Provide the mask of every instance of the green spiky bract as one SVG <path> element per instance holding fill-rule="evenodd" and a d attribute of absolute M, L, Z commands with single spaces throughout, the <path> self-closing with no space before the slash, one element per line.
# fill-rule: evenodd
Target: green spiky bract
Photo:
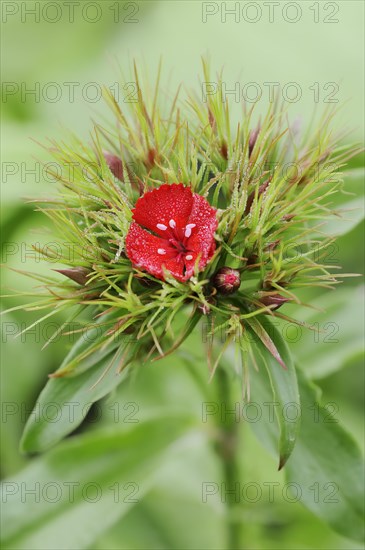
<path fill-rule="evenodd" d="M 38 201 L 38 208 L 54 222 L 62 252 L 57 258 L 65 269 L 78 270 L 85 279 L 84 285 L 62 276 L 36 277 L 43 283 L 46 295 L 27 305 L 28 309 L 52 308 L 48 316 L 73 306 L 73 319 L 83 315 L 85 330 L 99 329 L 98 338 L 90 345 L 73 355 L 53 376 L 72 376 L 85 367 L 83 361 L 94 354 L 112 353 L 119 370 L 139 359 L 155 359 L 175 351 L 203 317 L 209 321 L 209 347 L 213 346 L 215 335 L 225 332 L 226 340 L 217 358 L 209 365 L 213 374 L 225 349 L 234 341 L 240 349 L 243 359 L 252 352 L 250 341 L 244 335 L 254 333 L 284 368 L 284 361 L 262 323 L 263 316 L 289 318 L 267 301 L 268 296 L 279 296 L 300 304 L 296 291 L 308 286 L 331 287 L 338 282 L 331 269 L 321 261 L 333 239 L 324 235 L 321 228 L 326 219 L 338 215 L 332 206 L 332 195 L 341 192 L 344 168 L 348 159 L 358 153 L 358 148 L 341 145 L 343 136 L 332 130 L 334 110 L 325 112 L 314 130 L 312 126 L 301 136 L 289 122 L 287 112 L 278 101 L 271 103 L 265 116 L 258 123 L 254 108 L 243 103 L 241 116 L 232 121 L 229 103 L 219 91 L 202 99 L 198 94 L 170 94 L 161 92 L 160 68 L 154 89 L 142 82 L 135 67 L 134 78 L 138 92 L 132 102 L 119 104 L 110 89 L 104 89 L 105 100 L 112 114 L 112 122 L 94 125 L 89 144 L 70 134 L 66 143 L 51 142 L 47 148 L 59 166 L 72 167 L 72 171 L 48 170 L 59 181 L 60 190 L 53 200 Z M 182 284 L 166 273 L 166 280 L 162 281 L 133 267 L 125 253 L 124 243 L 132 218 L 132 208 L 141 194 L 162 184 L 182 182 L 207 199 L 218 211 L 219 224 L 216 232 L 217 252 L 204 270 Z M 213 275 L 223 266 L 233 267 L 241 272 L 242 286 L 233 296 L 219 295 L 212 283 Z M 105 150 L 122 160 L 123 182 L 114 177 L 105 158 Z M 203 61 L 204 81 L 210 81 L 208 64 Z M 42 249 L 40 253 L 54 261 L 54 251 Z M 222 76 L 218 76 L 216 89 L 221 90 Z"/>

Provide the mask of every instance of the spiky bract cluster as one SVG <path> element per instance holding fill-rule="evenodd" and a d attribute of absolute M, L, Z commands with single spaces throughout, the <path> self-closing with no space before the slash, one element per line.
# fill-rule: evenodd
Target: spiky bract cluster
<path fill-rule="evenodd" d="M 136 69 L 134 75 L 138 94 L 133 102 L 118 104 L 110 90 L 105 89 L 105 98 L 113 116 L 112 123 L 94 125 L 89 144 L 71 135 L 66 143 L 51 143 L 49 149 L 62 171 L 49 169 L 61 184 L 60 194 L 53 200 L 42 201 L 38 207 L 52 219 L 59 232 L 59 241 L 62 251 L 60 262 L 68 279 L 53 277 L 41 278 L 48 292 L 48 298 L 33 303 L 29 307 L 52 307 L 54 312 L 72 305 L 86 309 L 90 331 L 96 322 L 102 329 L 102 336 L 82 354 L 90 354 L 98 350 L 119 350 L 116 337 L 128 333 L 128 360 L 161 356 L 178 347 L 203 315 L 209 315 L 213 334 L 224 328 L 228 336 L 227 343 L 251 328 L 270 347 L 270 338 L 261 331 L 258 315 L 284 316 L 278 309 L 285 301 L 299 302 L 294 290 L 307 286 L 331 286 L 337 281 L 320 259 L 331 240 L 321 233 L 321 226 L 325 219 L 335 214 L 331 205 L 332 195 L 342 189 L 342 167 L 355 151 L 339 144 L 340 136 L 335 136 L 331 129 L 333 112 L 325 113 L 315 129 L 312 125 L 303 136 L 288 122 L 287 113 L 278 102 L 270 104 L 266 116 L 257 121 L 254 108 L 243 103 L 241 115 L 232 121 L 228 101 L 219 93 L 204 98 L 188 94 L 184 101 L 177 95 L 163 94 L 160 89 L 160 71 L 153 92 L 143 87 Z M 125 241 L 132 219 L 132 210 L 138 198 L 146 192 L 163 184 L 179 182 L 189 187 L 218 210 L 218 226 L 215 234 L 216 248 L 212 258 L 204 270 L 182 283 L 166 273 L 166 280 L 156 279 L 150 274 L 133 267 L 125 252 Z M 242 283 L 235 295 L 220 294 L 214 286 L 214 275 L 224 266 L 240 271 Z M 182 327 L 180 312 L 191 308 L 190 317 Z M 68 373 L 78 363 L 74 361 L 57 375 Z M 204 63 L 204 81 L 210 81 L 208 70 Z M 51 250 L 41 250 L 45 256 L 54 259 Z M 180 318 L 177 338 L 174 330 L 175 321 Z M 221 89 L 219 76 L 217 90 Z"/>

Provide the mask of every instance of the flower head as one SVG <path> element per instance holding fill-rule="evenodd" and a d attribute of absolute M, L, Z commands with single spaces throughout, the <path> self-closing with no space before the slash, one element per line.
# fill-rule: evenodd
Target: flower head
<path fill-rule="evenodd" d="M 164 279 L 164 270 L 170 272 L 173 277 L 180 281 L 185 281 L 193 276 L 196 264 L 199 270 L 203 270 L 214 253 L 215 248 L 214 233 L 218 225 L 216 211 L 205 198 L 191 191 L 190 187 L 186 187 L 182 184 L 163 184 L 158 188 L 144 194 L 137 202 L 133 214 L 133 220 L 126 238 L 126 252 L 133 265 L 145 270 L 159 279 Z"/>

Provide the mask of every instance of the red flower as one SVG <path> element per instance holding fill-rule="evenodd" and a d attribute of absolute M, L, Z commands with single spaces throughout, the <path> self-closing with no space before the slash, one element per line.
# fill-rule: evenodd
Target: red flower
<path fill-rule="evenodd" d="M 177 279 L 181 281 L 187 281 L 194 273 L 195 265 L 197 261 L 199 270 L 204 269 L 213 254 L 215 249 L 214 232 L 217 227 L 216 209 L 210 206 L 206 199 L 182 184 L 164 184 L 158 188 L 148 192 L 138 199 L 133 214 L 134 221 L 131 225 L 126 240 L 126 252 L 133 265 L 146 271 L 160 279 L 164 280 L 164 269 L 168 271 Z"/>

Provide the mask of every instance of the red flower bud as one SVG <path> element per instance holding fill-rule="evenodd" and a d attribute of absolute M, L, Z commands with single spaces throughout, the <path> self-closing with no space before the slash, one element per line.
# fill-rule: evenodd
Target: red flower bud
<path fill-rule="evenodd" d="M 240 275 L 239 271 L 226 266 L 219 269 L 213 278 L 213 283 L 219 293 L 227 295 L 232 294 L 237 291 L 241 284 Z"/>
<path fill-rule="evenodd" d="M 120 158 L 119 158 L 113 154 L 106 152 L 104 152 L 104 157 L 110 170 L 115 177 L 121 181 L 124 181 L 123 164 Z"/>

